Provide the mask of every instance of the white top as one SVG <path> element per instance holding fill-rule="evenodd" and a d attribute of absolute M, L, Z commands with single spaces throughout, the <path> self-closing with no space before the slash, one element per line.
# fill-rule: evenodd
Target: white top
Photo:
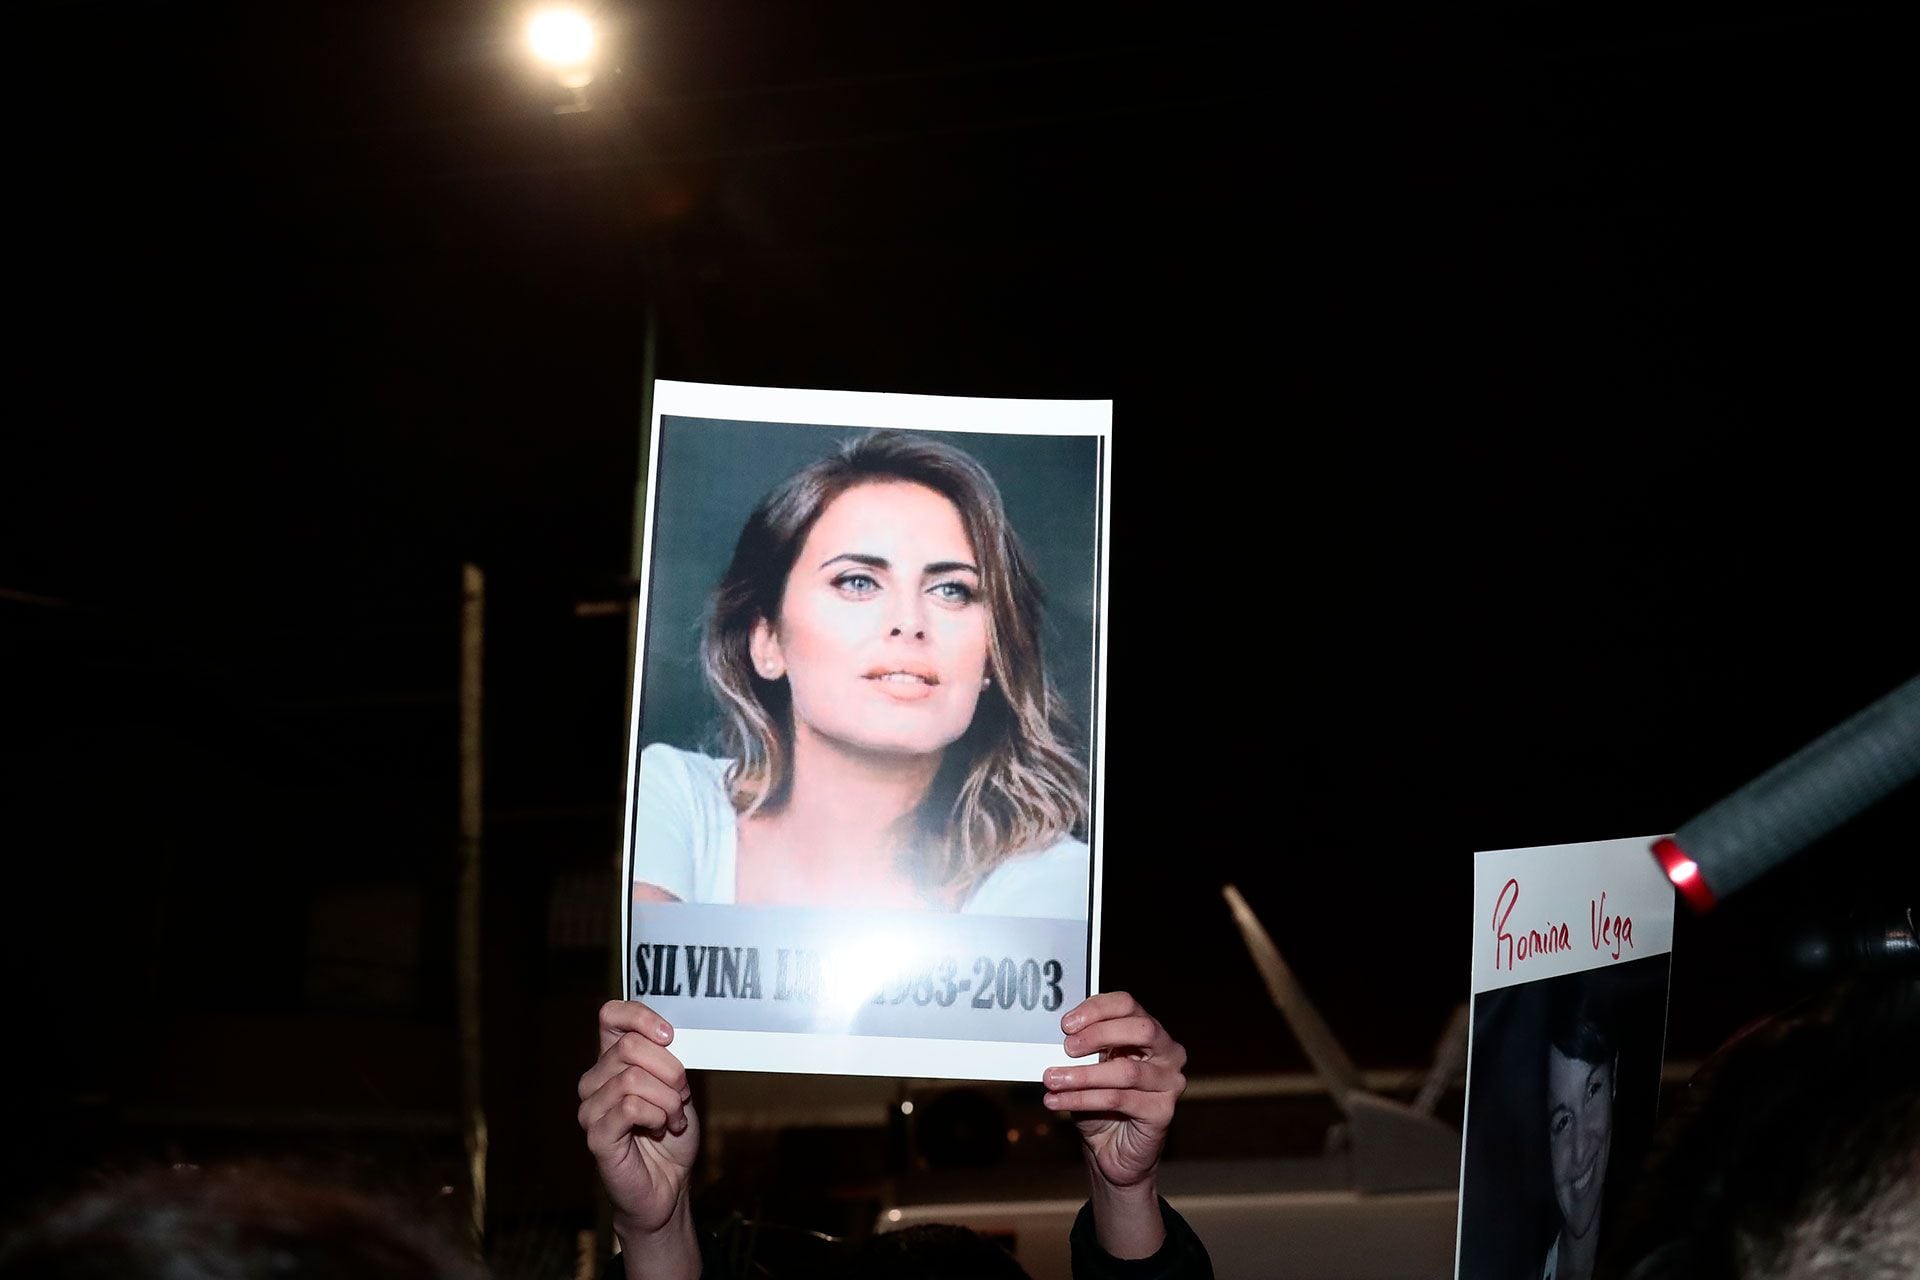
<path fill-rule="evenodd" d="M 725 787 L 726 761 L 656 743 L 643 750 L 636 785 L 632 880 L 657 886 L 685 902 L 732 904 L 736 895 L 738 819 Z M 1046 849 L 1008 859 L 990 873 L 959 910 L 967 914 L 1085 920 L 1090 890 L 1090 853 L 1086 843 L 1065 837 Z"/>

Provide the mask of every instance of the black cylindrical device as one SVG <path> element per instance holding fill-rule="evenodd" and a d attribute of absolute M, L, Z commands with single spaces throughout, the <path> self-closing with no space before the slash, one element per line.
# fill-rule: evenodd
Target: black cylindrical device
<path fill-rule="evenodd" d="M 1920 774 L 1920 676 L 1916 676 L 1680 827 L 1674 836 L 1657 841 L 1651 850 L 1685 900 L 1697 910 L 1705 910 L 1764 875 L 1803 849 Z"/>

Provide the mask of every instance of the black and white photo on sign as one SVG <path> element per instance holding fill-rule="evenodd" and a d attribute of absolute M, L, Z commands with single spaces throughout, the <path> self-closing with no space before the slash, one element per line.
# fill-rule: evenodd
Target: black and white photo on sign
<path fill-rule="evenodd" d="M 773 1049 L 755 1034 L 780 1035 L 779 1061 L 807 1069 L 880 1052 L 897 1070 L 919 1042 L 939 1043 L 941 1061 L 906 1075 L 1025 1070 L 1028 1047 L 1057 1036 L 1047 1017 L 1094 990 L 1092 905 L 1097 885 L 1100 607 L 1108 405 L 793 392 L 658 384 L 628 813 L 628 989 L 695 1034 L 680 1045 L 705 1065 L 760 1065 Z M 967 1044 L 989 1044 L 987 1060 L 971 1062 Z"/>
<path fill-rule="evenodd" d="M 1643 1160 L 1654 1128 L 1664 1045 L 1673 920 L 1673 894 L 1647 852 L 1650 840 L 1634 839 L 1476 854 L 1474 981 L 1456 1275 L 1475 1280 L 1590 1280 L 1599 1273 L 1620 1223 L 1619 1202 Z"/>

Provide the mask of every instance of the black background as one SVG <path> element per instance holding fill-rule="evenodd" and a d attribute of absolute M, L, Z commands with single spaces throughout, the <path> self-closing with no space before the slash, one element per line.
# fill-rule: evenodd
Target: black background
<path fill-rule="evenodd" d="M 558 943 L 617 855 L 626 633 L 619 617 L 576 607 L 625 595 L 647 310 L 662 378 L 1117 402 L 1105 973 L 1165 1016 L 1203 1074 L 1303 1065 L 1227 925 L 1218 884 L 1238 882 L 1363 1064 L 1419 1063 L 1467 987 L 1470 850 L 1664 831 L 1913 673 L 1908 214 L 1893 41 L 1876 9 L 1804 4 L 1451 6 L 1415 17 L 1349 7 L 627 5 L 585 114 L 523 67 L 508 9 L 448 3 L 142 3 L 36 5 L 11 42 L 11 383 L 0 484 L 9 1016 L 9 1190 L 42 1187 L 107 1150 L 196 1151 L 347 1119 L 417 1153 L 450 1113 L 458 565 L 488 570 L 488 1041 L 499 1205 L 585 1202 L 571 1094 L 609 972 L 603 952 Z M 1672 1051 L 1697 1057 L 1790 988 L 1769 967 L 1777 942 L 1810 916 L 1880 901 L 1913 870 L 1916 808 L 1904 795 L 1677 942 Z"/>

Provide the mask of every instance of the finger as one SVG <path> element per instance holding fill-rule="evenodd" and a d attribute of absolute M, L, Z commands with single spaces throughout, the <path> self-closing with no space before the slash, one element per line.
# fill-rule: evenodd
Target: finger
<path fill-rule="evenodd" d="M 582 1101 L 577 1116 L 583 1129 L 591 1128 L 592 1123 L 626 1096 L 638 1098 L 657 1108 L 666 1118 L 666 1123 L 677 1123 L 684 1118 L 683 1110 L 688 1100 L 642 1067 L 629 1067 L 608 1081 Z"/>
<path fill-rule="evenodd" d="M 647 1104 L 647 1122 L 641 1126 L 652 1129 L 667 1127 L 677 1131 L 684 1127 L 686 1101 L 649 1073 L 636 1066 L 610 1080 L 581 1103 L 576 1117 L 582 1128 L 590 1132 L 598 1121 L 629 1098 Z"/>
<path fill-rule="evenodd" d="M 662 1045 L 671 1043 L 674 1034 L 671 1024 L 644 1004 L 636 1001 L 612 1000 L 602 1005 L 599 1012 L 600 1047 L 603 1053 L 622 1033 L 636 1033 Z"/>
<path fill-rule="evenodd" d="M 1043 1103 L 1049 1110 L 1064 1111 L 1117 1113 L 1133 1120 L 1164 1127 L 1170 1123 L 1175 1109 L 1173 1094 L 1119 1089 L 1098 1088 L 1052 1092 L 1043 1096 Z"/>
<path fill-rule="evenodd" d="M 1043 1081 L 1047 1089 L 1054 1092 L 1101 1088 L 1166 1093 L 1177 1096 L 1184 1090 L 1185 1078 L 1171 1062 L 1124 1057 L 1081 1066 L 1051 1068 L 1044 1074 Z"/>
<path fill-rule="evenodd" d="M 1122 991 L 1099 993 L 1089 997 L 1061 1016 L 1061 1028 L 1064 1033 L 1070 1034 L 1093 1022 L 1144 1014 L 1146 1012 L 1129 993 Z"/>
<path fill-rule="evenodd" d="M 661 1108 L 643 1098 L 625 1094 L 585 1126 L 589 1150 L 599 1160 L 617 1159 L 636 1131 L 650 1138 L 659 1138 L 671 1130 L 684 1132 L 684 1118 L 677 1125 Z"/>
<path fill-rule="evenodd" d="M 636 1033 L 627 1033 L 609 1047 L 579 1080 L 578 1093 L 582 1100 L 629 1067 L 638 1067 L 649 1072 L 662 1081 L 681 1097 L 690 1096 L 690 1087 L 684 1067 L 670 1051 L 661 1046 L 650 1043 Z"/>
<path fill-rule="evenodd" d="M 1064 1047 L 1069 1056 L 1078 1057 L 1100 1050 L 1127 1049 L 1141 1050 L 1151 1056 L 1173 1057 L 1179 1047 L 1156 1021 L 1145 1014 L 1101 1021 L 1086 1025 L 1082 1030 L 1066 1037 Z M 1179 1050 L 1183 1062 L 1184 1050 Z"/>
<path fill-rule="evenodd" d="M 663 1047 L 649 1042 L 636 1033 L 626 1033 L 607 1048 L 593 1066 L 579 1078 L 578 1094 L 583 1100 L 629 1067 L 637 1067 L 647 1071 L 662 1081 L 677 1095 L 683 1098 L 689 1096 L 690 1088 L 684 1067 L 670 1051 Z"/>
<path fill-rule="evenodd" d="M 618 1142 L 618 1138 L 634 1127 L 654 1135 L 665 1130 L 684 1132 L 687 1121 L 684 1102 L 660 1091 L 659 1081 L 645 1077 L 635 1082 L 610 1079 L 606 1086 L 581 1103 L 577 1119 L 588 1135 L 588 1147 L 601 1152 L 594 1142 Z"/>

